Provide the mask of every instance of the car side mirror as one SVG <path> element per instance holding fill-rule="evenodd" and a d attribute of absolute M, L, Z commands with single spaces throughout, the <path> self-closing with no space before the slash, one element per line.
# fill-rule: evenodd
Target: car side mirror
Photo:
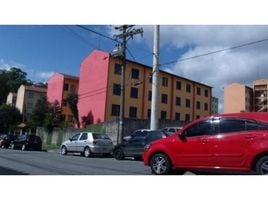
<path fill-rule="evenodd" d="M 181 132 L 179 135 L 178 133 L 178 137 L 182 140 L 186 140 L 186 131 Z"/>

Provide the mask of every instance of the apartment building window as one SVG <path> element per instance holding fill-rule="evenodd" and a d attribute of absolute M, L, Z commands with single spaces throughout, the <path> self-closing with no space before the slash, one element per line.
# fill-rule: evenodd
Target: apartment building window
<path fill-rule="evenodd" d="M 68 91 L 69 89 L 69 84 L 65 83 L 64 84 L 64 91 Z"/>
<path fill-rule="evenodd" d="M 32 102 L 28 102 L 27 105 L 27 110 L 31 110 L 33 107 L 33 103 Z"/>
<path fill-rule="evenodd" d="M 190 121 L 190 114 L 185 114 L 185 121 Z"/>
<path fill-rule="evenodd" d="M 166 111 L 161 111 L 161 119 L 166 119 L 167 113 Z"/>
<path fill-rule="evenodd" d="M 185 104 L 187 108 L 191 108 L 190 107 L 191 102 L 190 99 L 186 99 L 185 103 L 186 101 L 186 104 Z"/>
<path fill-rule="evenodd" d="M 167 94 L 162 94 L 161 98 L 161 102 L 167 104 L 168 100 L 168 98 Z"/>
<path fill-rule="evenodd" d="M 112 104 L 112 108 L 111 115 L 114 116 L 119 116 L 120 114 L 120 105 Z"/>
<path fill-rule="evenodd" d="M 150 118 L 151 116 L 151 109 L 148 109 L 147 112 L 147 118 Z"/>
<path fill-rule="evenodd" d="M 32 99 L 33 97 L 34 99 L 34 93 L 33 92 L 29 92 L 28 94 L 28 98 Z"/>
<path fill-rule="evenodd" d="M 206 110 L 207 112 L 208 108 L 208 103 L 204 103 L 204 110 Z"/>
<path fill-rule="evenodd" d="M 154 75 L 150 74 L 149 79 L 149 83 L 152 83 L 152 76 Z"/>
<path fill-rule="evenodd" d="M 197 101 L 196 104 L 196 109 L 200 109 L 200 101 Z"/>
<path fill-rule="evenodd" d="M 181 121 L 180 120 L 180 113 L 177 113 L 176 111 L 175 116 L 175 120 Z"/>
<path fill-rule="evenodd" d="M 131 91 L 129 92 L 131 92 L 130 97 L 133 98 L 138 98 L 138 88 L 131 87 Z"/>
<path fill-rule="evenodd" d="M 113 84 L 113 95 L 117 95 L 120 96 L 121 94 L 121 85 L 119 84 Z"/>
<path fill-rule="evenodd" d="M 71 93 L 76 93 L 76 86 L 72 84 L 71 83 L 70 90 Z"/>
<path fill-rule="evenodd" d="M 199 87 L 197 87 L 197 95 L 201 95 L 201 88 Z"/>
<path fill-rule="evenodd" d="M 176 105 L 179 106 L 181 105 L 181 98 L 180 97 L 176 97 Z"/>
<path fill-rule="evenodd" d="M 148 91 L 148 101 L 151 101 L 152 99 L 152 91 Z"/>
<path fill-rule="evenodd" d="M 65 106 L 67 106 L 67 102 L 66 99 L 63 99 L 63 106 L 67 107 Z"/>
<path fill-rule="evenodd" d="M 208 97 L 208 91 L 209 90 L 205 89 L 205 97 Z"/>
<path fill-rule="evenodd" d="M 162 79 L 162 86 L 167 87 L 168 87 L 168 78 L 164 77 Z"/>
<path fill-rule="evenodd" d="M 186 84 L 186 91 L 190 93 L 191 91 L 191 85 L 190 84 Z"/>
<path fill-rule="evenodd" d="M 137 69 L 132 69 L 132 74 L 131 72 L 132 79 L 139 79 L 139 70 Z"/>
<path fill-rule="evenodd" d="M 129 109 L 129 117 L 132 118 L 136 118 L 137 116 L 137 108 L 136 107 L 132 107 L 132 105 Z"/>
<path fill-rule="evenodd" d="M 114 74 L 121 75 L 121 64 L 115 63 L 114 68 Z"/>
<path fill-rule="evenodd" d="M 176 88 L 177 90 L 181 90 L 181 82 L 180 81 L 176 81 Z"/>

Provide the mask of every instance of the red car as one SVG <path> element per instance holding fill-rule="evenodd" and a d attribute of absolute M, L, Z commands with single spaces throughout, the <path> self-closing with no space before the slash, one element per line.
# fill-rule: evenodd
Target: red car
<path fill-rule="evenodd" d="M 202 118 L 195 121 L 187 125 L 177 132 L 169 137 L 158 140 L 146 146 L 143 156 L 144 164 L 151 167 L 152 172 L 159 175 L 169 173 L 173 168 L 183 173 L 187 170 L 198 170 L 203 169 L 208 170 L 225 170 L 249 172 L 255 172 L 258 174 L 268 174 L 268 113 L 255 113 L 242 113 L 224 114 Z"/>

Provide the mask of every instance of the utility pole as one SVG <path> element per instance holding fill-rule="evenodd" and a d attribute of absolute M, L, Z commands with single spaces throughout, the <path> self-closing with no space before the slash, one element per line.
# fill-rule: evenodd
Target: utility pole
<path fill-rule="evenodd" d="M 151 112 L 151 120 L 150 129 L 153 130 L 157 130 L 158 128 L 158 108 L 159 102 L 158 104 L 159 98 L 159 79 L 158 81 L 159 75 L 159 31 L 160 33 L 159 29 L 160 29 L 159 25 L 155 25 L 154 30 L 154 40 L 153 59 L 153 64 L 152 83 L 152 93 Z"/>
<path fill-rule="evenodd" d="M 121 58 L 122 59 L 121 72 L 121 85 L 120 90 L 121 88 L 120 105 L 120 111 L 119 128 L 117 140 L 117 143 L 121 143 L 122 141 L 124 129 L 124 122 L 125 94 L 125 76 L 126 60 L 126 56 L 127 42 L 130 38 L 133 39 L 133 36 L 137 34 L 143 34 L 143 29 L 141 28 L 137 29 L 133 28 L 135 26 L 133 25 L 121 25 L 123 26 L 116 27 L 114 28 L 121 32 L 120 34 L 116 34 L 115 36 L 116 40 L 120 39 L 122 40 L 115 50 L 113 51 L 112 56 Z"/>

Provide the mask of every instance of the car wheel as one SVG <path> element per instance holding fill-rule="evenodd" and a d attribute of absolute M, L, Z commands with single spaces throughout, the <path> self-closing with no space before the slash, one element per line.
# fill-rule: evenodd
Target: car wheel
<path fill-rule="evenodd" d="M 168 174 L 171 170 L 171 164 L 169 158 L 165 155 L 161 153 L 156 153 L 158 154 L 154 154 L 150 160 L 150 165 L 152 172 L 153 173 L 157 175 L 161 175 Z"/>
<path fill-rule="evenodd" d="M 257 161 L 255 169 L 257 174 L 262 175 L 268 175 L 268 156 L 264 156 L 262 157 Z"/>
<path fill-rule="evenodd" d="M 120 160 L 124 159 L 124 151 L 123 153 L 122 149 L 118 148 L 114 151 L 114 156 L 116 160 Z"/>
<path fill-rule="evenodd" d="M 25 151 L 26 149 L 26 144 L 23 144 L 21 148 L 22 151 Z"/>
<path fill-rule="evenodd" d="M 89 147 L 86 147 L 84 150 L 84 156 L 86 157 L 90 157 L 91 155 L 91 151 Z"/>
<path fill-rule="evenodd" d="M 67 155 L 68 152 L 66 147 L 64 145 L 61 149 L 61 155 Z"/>

